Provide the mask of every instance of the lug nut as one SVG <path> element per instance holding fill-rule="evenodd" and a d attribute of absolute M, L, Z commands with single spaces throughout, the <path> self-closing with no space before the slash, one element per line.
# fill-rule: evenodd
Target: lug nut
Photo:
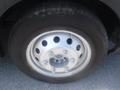
<path fill-rule="evenodd" d="M 69 71 L 69 67 L 66 67 L 64 68 L 66 73 L 67 72 Z"/>
<path fill-rule="evenodd" d="M 56 72 L 56 68 L 54 66 L 52 72 L 55 73 Z"/>
<path fill-rule="evenodd" d="M 66 50 L 64 50 L 64 54 L 67 54 L 69 52 Z"/>
<path fill-rule="evenodd" d="M 71 58 L 71 62 L 73 62 L 74 64 L 75 60 L 74 58 L 73 58 Z"/>
<path fill-rule="evenodd" d="M 49 63 L 47 62 L 49 61 L 45 60 L 42 62 L 46 65 Z"/>
<path fill-rule="evenodd" d="M 54 55 L 53 51 L 50 51 L 49 54 L 50 56 L 54 56 Z"/>

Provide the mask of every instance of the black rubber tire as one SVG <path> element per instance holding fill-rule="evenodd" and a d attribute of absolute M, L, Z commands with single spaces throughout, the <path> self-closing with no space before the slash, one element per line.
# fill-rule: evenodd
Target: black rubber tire
<path fill-rule="evenodd" d="M 88 74 L 90 72 L 96 67 L 106 54 L 108 49 L 108 41 L 106 32 L 104 27 L 100 20 L 92 13 L 88 10 L 83 8 L 77 8 L 69 6 L 65 7 L 64 6 L 60 7 L 54 6 L 53 7 L 45 6 L 45 8 L 37 8 L 36 11 L 29 12 L 29 13 L 22 18 L 14 25 L 13 30 L 13 31 L 10 36 L 9 41 L 9 47 L 8 45 L 9 53 L 10 57 L 14 60 L 19 69 L 25 73 L 33 77 L 41 80 L 50 82 L 55 83 L 60 83 L 72 81 L 77 80 Z M 51 28 L 69 28 L 70 31 L 74 32 L 83 36 L 88 41 L 91 46 L 92 50 L 92 55 L 91 62 L 88 66 L 88 67 L 83 70 L 82 72 L 78 72 L 78 73 L 70 77 L 60 78 L 53 78 L 41 75 L 41 74 L 31 68 L 27 62 L 26 57 L 26 49 L 30 41 L 36 36 L 49 30 L 54 30 Z"/>

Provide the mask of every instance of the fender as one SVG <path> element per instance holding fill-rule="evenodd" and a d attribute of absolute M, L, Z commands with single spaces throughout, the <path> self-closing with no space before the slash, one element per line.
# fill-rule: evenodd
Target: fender
<path fill-rule="evenodd" d="M 120 19 L 120 0 L 99 0 L 111 8 L 116 14 Z"/>
<path fill-rule="evenodd" d="M 23 0 L 0 0 L 0 16 L 1 16 L 11 7 L 17 3 L 18 3 Z"/>

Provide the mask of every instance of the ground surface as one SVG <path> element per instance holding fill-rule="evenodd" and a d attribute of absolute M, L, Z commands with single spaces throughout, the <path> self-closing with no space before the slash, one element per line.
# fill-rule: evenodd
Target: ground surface
<path fill-rule="evenodd" d="M 0 90 L 120 90 L 120 55 L 111 55 L 113 56 L 106 57 L 106 59 L 104 61 L 95 72 L 82 80 L 78 80 L 80 81 L 64 84 L 53 84 L 47 83 L 33 79 L 25 75 L 16 68 L 16 67 L 11 60 L 4 58 L 6 59 L 0 59 Z"/>

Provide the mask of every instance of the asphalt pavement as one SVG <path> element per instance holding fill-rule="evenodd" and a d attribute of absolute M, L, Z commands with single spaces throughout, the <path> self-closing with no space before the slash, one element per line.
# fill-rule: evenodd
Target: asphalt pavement
<path fill-rule="evenodd" d="M 32 78 L 27 76 L 17 69 L 17 68 L 11 60 L 7 58 L 1 58 L 0 61 L 0 90 L 120 90 L 120 55 L 116 54 L 117 55 L 112 55 L 108 57 L 106 57 L 102 64 L 98 66 L 98 68 L 95 72 L 91 74 L 87 77 L 81 80 L 79 80 L 75 82 L 63 84 L 52 84 L 36 80 Z"/>

